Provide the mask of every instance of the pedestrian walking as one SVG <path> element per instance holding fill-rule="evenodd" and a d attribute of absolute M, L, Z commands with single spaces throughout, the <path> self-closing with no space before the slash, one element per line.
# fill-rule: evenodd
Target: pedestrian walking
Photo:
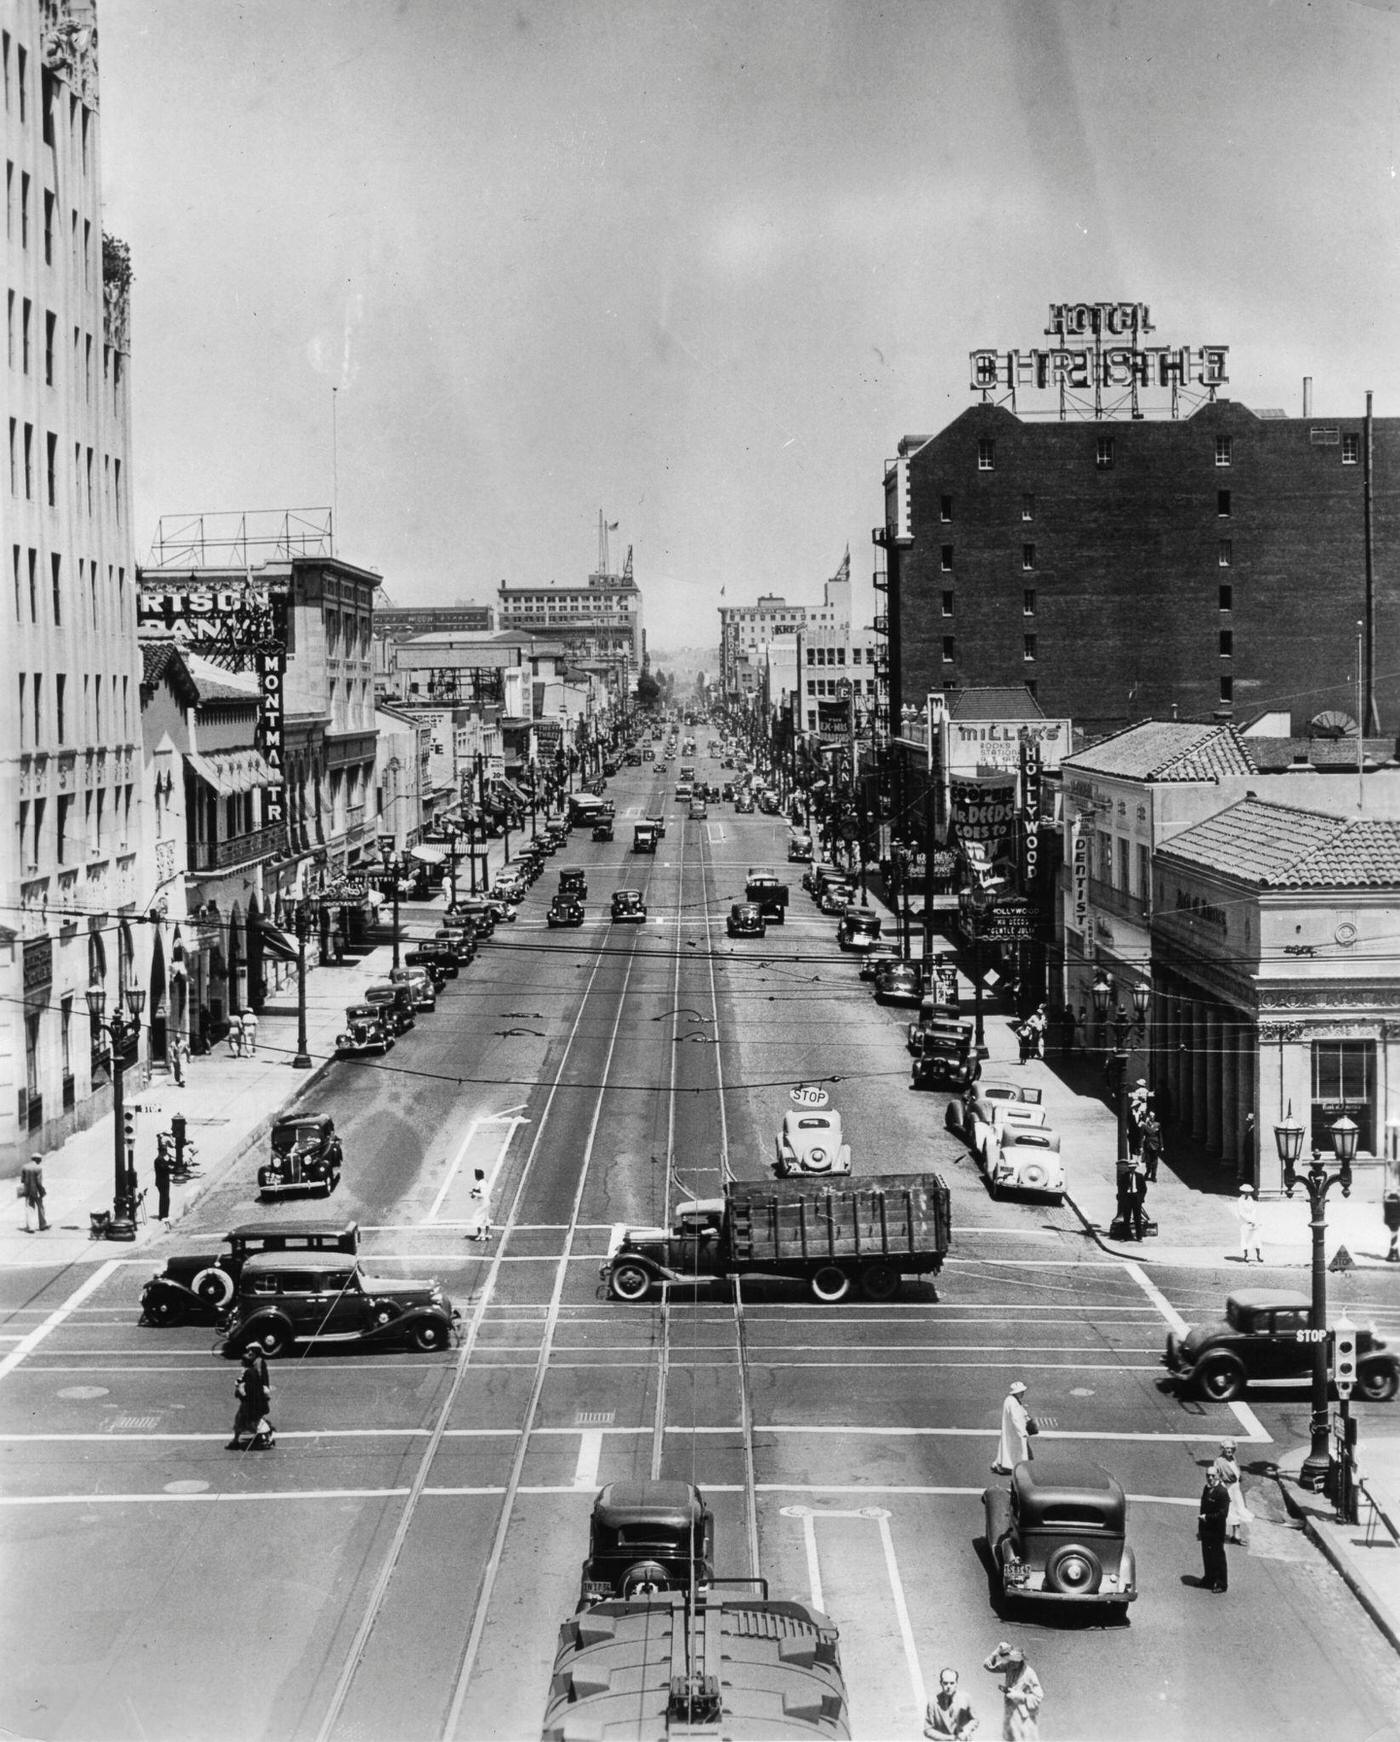
<path fill-rule="evenodd" d="M 45 1206 L 46 1188 L 44 1183 L 41 1153 L 35 1151 L 21 1168 L 16 1194 L 25 1202 L 26 1232 L 36 1232 L 34 1224 L 37 1213 L 37 1231 L 47 1231 L 49 1227 Z"/>
<path fill-rule="evenodd" d="M 1228 1496 L 1228 1510 L 1226 1520 L 1226 1536 L 1228 1541 L 1240 1543 L 1244 1540 L 1243 1532 L 1252 1521 L 1253 1516 L 1244 1500 L 1240 1467 L 1238 1463 L 1236 1441 L 1228 1439 L 1221 1442 L 1218 1455 L 1212 1467 L 1219 1482 Z"/>
<path fill-rule="evenodd" d="M 228 1041 L 230 1052 L 235 1057 L 242 1056 L 243 1048 L 243 1038 L 242 1017 L 239 1011 L 235 1010 L 230 1013 L 228 1032 Z"/>
<path fill-rule="evenodd" d="M 1241 1256 L 1244 1263 L 1250 1263 L 1251 1252 L 1259 1263 L 1263 1262 L 1258 1229 L 1258 1207 L 1252 1185 L 1247 1182 L 1240 1185 L 1237 1209 L 1241 1233 Z"/>
<path fill-rule="evenodd" d="M 249 1008 L 244 1010 L 242 1018 L 243 1046 L 244 1051 L 247 1056 L 255 1056 L 258 1019 L 253 1009 Z"/>
<path fill-rule="evenodd" d="M 1140 1126 L 1140 1150 L 1144 1165 L 1144 1176 L 1147 1183 L 1156 1183 L 1158 1168 L 1163 1157 L 1164 1144 L 1161 1125 L 1154 1112 L 1149 1109 L 1145 1114 Z"/>
<path fill-rule="evenodd" d="M 179 1087 L 184 1087 L 184 1049 L 179 1036 L 175 1035 L 170 1042 L 168 1052 L 170 1069 L 174 1084 Z"/>
<path fill-rule="evenodd" d="M 270 1420 L 271 1388 L 265 1357 L 255 1344 L 243 1350 L 241 1372 L 235 1387 L 235 1394 L 238 1404 L 232 1436 L 225 1449 L 244 1450 L 243 1437 L 249 1436 L 249 1449 L 269 1449 L 274 1443 L 274 1431 Z"/>
<path fill-rule="evenodd" d="M 1226 1551 L 1227 1522 L 1229 1510 L 1229 1497 L 1213 1466 L 1207 1472 L 1198 1515 L 1198 1535 L 1202 1556 L 1202 1586 L 1219 1595 L 1228 1590 L 1228 1567 Z"/>
<path fill-rule="evenodd" d="M 168 1225 L 170 1216 L 170 1192 L 174 1158 L 174 1140 L 170 1134 L 161 1134 L 158 1138 L 154 1169 L 154 1178 L 158 1196 L 157 1215 L 161 1222 Z"/>
<path fill-rule="evenodd" d="M 1023 1400 L 1027 1392 L 1027 1385 L 1019 1379 L 1011 1383 L 1002 1408 L 1001 1434 L 996 1459 L 991 1467 L 997 1474 L 1010 1474 L 1017 1464 L 1033 1457 L 1029 1439 L 1040 1431 L 1038 1425 L 1030 1415 Z"/>
<path fill-rule="evenodd" d="M 474 1184 L 470 1195 L 473 1209 L 473 1227 L 466 1237 L 475 1241 L 489 1240 L 492 1232 L 490 1214 L 489 1191 L 484 1171 L 477 1168 L 474 1172 Z"/>
<path fill-rule="evenodd" d="M 1125 1228 L 1123 1237 L 1140 1242 L 1144 1238 L 1145 1224 L 1145 1202 L 1146 1166 L 1142 1156 L 1129 1156 L 1123 1166 L 1122 1188 Z"/>
<path fill-rule="evenodd" d="M 946 1667 L 940 1671 L 938 1691 L 926 1707 L 924 1737 L 937 1739 L 951 1738 L 966 1742 L 976 1734 L 979 1724 L 968 1699 L 959 1689 L 959 1678 L 956 1670 Z"/>
<path fill-rule="evenodd" d="M 1039 1737 L 1038 1714 L 1044 1699 L 1043 1689 L 1038 1677 L 1018 1645 L 1002 1640 L 984 1662 L 985 1670 L 1003 1675 L 1002 1690 L 1004 1705 L 1003 1742 L 1036 1742 Z"/>

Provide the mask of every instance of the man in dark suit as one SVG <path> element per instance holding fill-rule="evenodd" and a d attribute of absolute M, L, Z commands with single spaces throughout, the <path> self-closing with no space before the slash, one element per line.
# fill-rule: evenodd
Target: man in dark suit
<path fill-rule="evenodd" d="M 1229 1494 L 1212 1467 L 1207 1473 L 1198 1516 L 1198 1539 L 1201 1545 L 1203 1571 L 1202 1584 L 1218 1595 L 1228 1590 L 1228 1570 L 1226 1545 Z"/>

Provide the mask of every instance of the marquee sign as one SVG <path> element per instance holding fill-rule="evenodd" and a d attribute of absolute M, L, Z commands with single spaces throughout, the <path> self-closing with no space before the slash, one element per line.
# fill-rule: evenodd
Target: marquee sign
<path fill-rule="evenodd" d="M 1155 331 L 1147 304 L 1120 302 L 1051 304 L 1045 334 L 1053 344 L 1024 350 L 977 349 L 970 353 L 971 388 L 982 393 L 1025 388 L 1079 391 L 1142 387 L 1177 388 L 1192 385 L 1210 389 L 1227 384 L 1228 346 L 1212 344 L 1189 347 L 1143 344 L 1142 337 Z"/>

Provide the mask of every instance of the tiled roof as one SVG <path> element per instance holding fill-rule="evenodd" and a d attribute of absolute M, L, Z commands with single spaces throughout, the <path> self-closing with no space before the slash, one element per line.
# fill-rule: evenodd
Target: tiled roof
<path fill-rule="evenodd" d="M 179 700 L 187 706 L 198 702 L 198 692 L 181 649 L 173 640 L 148 640 L 143 638 L 140 643 L 143 663 L 142 688 L 152 691 L 163 682 L 168 682 Z"/>
<path fill-rule="evenodd" d="M 1135 780 L 1197 782 L 1257 772 L 1248 745 L 1233 724 L 1205 724 L 1170 721 L 1147 721 L 1125 729 L 1063 760 L 1063 768 Z"/>
<path fill-rule="evenodd" d="M 1041 719 L 1045 716 L 1037 701 L 1024 686 L 966 687 L 950 694 L 948 700 L 949 718 L 955 720 Z"/>
<path fill-rule="evenodd" d="M 1329 816 L 1248 797 L 1176 836 L 1158 852 L 1164 857 L 1221 873 L 1262 888 L 1400 888 L 1400 820 Z"/>
<path fill-rule="evenodd" d="M 198 687 L 201 702 L 256 702 L 258 698 L 257 676 L 253 672 L 239 673 L 231 672 L 200 656 L 187 654 L 186 661 Z"/>

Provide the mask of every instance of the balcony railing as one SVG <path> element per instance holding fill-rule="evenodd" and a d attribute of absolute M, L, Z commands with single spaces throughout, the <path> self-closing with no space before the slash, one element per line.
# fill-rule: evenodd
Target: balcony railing
<path fill-rule="evenodd" d="M 1109 912 L 1134 920 L 1145 921 L 1151 918 L 1151 903 L 1143 897 L 1117 888 L 1110 883 L 1091 877 L 1089 881 L 1089 896 L 1091 904 Z"/>
<path fill-rule="evenodd" d="M 273 857 L 285 851 L 287 846 L 287 829 L 285 824 L 274 824 L 246 834 L 215 842 L 190 842 L 190 871 L 197 876 L 220 872 Z"/>

